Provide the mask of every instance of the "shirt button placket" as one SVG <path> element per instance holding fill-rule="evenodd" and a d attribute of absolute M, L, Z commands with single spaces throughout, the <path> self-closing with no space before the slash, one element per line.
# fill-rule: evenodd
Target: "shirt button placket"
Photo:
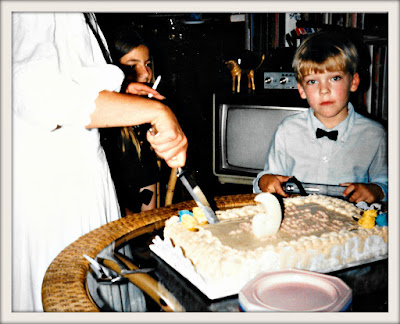
<path fill-rule="evenodd" d="M 329 175 L 329 171 L 328 164 L 330 160 L 330 153 L 332 149 L 330 140 L 328 140 L 324 138 L 321 143 L 322 147 L 320 158 L 321 167 L 319 169 L 319 176 L 318 178 L 323 182 L 325 182 Z"/>

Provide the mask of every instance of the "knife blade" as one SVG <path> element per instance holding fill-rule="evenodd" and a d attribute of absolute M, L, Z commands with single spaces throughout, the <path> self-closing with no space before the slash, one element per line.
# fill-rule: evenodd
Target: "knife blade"
<path fill-rule="evenodd" d="M 177 176 L 185 187 L 194 200 L 196 202 L 197 206 L 201 208 L 208 221 L 208 223 L 212 224 L 220 222 L 219 220 L 203 192 L 190 176 L 191 175 L 185 176 L 186 170 L 182 168 L 177 168 Z"/>
<path fill-rule="evenodd" d="M 201 208 L 204 214 L 207 219 L 208 223 L 212 224 L 220 222 L 219 220 L 203 192 L 190 176 L 186 177 L 185 175 L 186 169 L 182 168 L 177 168 L 177 176 L 185 187 L 200 209 Z M 155 137 L 158 133 L 158 129 L 153 125 L 148 131 Z"/>
<path fill-rule="evenodd" d="M 338 197 L 343 197 L 343 193 L 347 186 L 331 185 L 320 184 L 310 183 L 302 183 L 302 186 L 307 194 L 317 194 Z M 284 191 L 289 194 L 297 194 L 301 193 L 301 189 L 294 181 L 289 181 L 284 184 Z"/>

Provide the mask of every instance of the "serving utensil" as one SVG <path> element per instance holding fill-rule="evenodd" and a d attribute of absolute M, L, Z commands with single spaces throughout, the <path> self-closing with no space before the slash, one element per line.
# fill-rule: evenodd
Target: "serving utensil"
<path fill-rule="evenodd" d="M 186 168 L 177 168 L 177 176 L 180 180 L 191 196 L 194 200 L 196 202 L 197 206 L 201 208 L 204 214 L 207 219 L 208 223 L 212 224 L 220 222 L 219 220 L 203 192 L 191 176 L 187 174 Z M 158 132 L 155 126 L 152 126 L 148 131 L 154 136 L 156 136 Z"/>
<path fill-rule="evenodd" d="M 289 194 L 299 194 L 305 196 L 311 194 L 315 194 L 331 196 L 336 197 L 343 197 L 343 193 L 347 187 L 346 186 L 332 185 L 319 184 L 311 183 L 302 183 L 294 177 L 292 177 L 288 181 L 284 183 L 284 191 Z"/>
<path fill-rule="evenodd" d="M 178 312 L 185 311 L 184 307 L 177 300 L 163 285 L 148 274 L 138 272 L 139 268 L 134 265 L 130 260 L 120 253 L 114 252 L 112 259 L 98 258 L 99 262 L 121 276 L 129 280 L 133 284 L 139 288 L 155 301 L 161 308 L 163 310 L 167 312 Z"/>
<path fill-rule="evenodd" d="M 185 175 L 186 170 L 182 168 L 177 168 L 177 176 L 185 187 L 196 203 L 202 210 L 207 219 L 210 224 L 218 223 L 219 220 L 203 192 L 190 176 Z"/>
<path fill-rule="evenodd" d="M 145 273 L 149 272 L 154 271 L 154 268 L 147 268 L 130 270 L 124 269 L 121 270 L 120 274 L 116 275 L 112 274 L 111 269 L 104 265 L 104 259 L 100 258 L 98 259 L 103 261 L 100 263 L 92 258 L 84 254 L 83 256 L 91 263 L 92 269 L 95 273 L 96 277 L 96 281 L 101 284 L 111 284 L 125 282 L 129 280 L 122 275 L 126 274 Z"/>
<path fill-rule="evenodd" d="M 120 275 L 112 275 L 108 268 L 104 266 L 92 258 L 85 254 L 83 256 L 90 262 L 91 266 L 91 268 L 95 274 L 95 278 L 98 283 L 101 284 L 113 284 L 122 282 L 126 282 L 127 280 L 126 278 Z"/>

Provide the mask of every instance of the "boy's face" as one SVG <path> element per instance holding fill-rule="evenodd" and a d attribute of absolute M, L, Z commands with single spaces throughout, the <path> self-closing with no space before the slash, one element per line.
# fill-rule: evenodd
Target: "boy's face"
<path fill-rule="evenodd" d="M 333 128 L 346 118 L 348 113 L 347 108 L 350 92 L 356 91 L 360 82 L 359 75 L 356 73 L 352 76 L 348 73 L 341 71 L 336 71 L 332 72 L 326 71 L 323 73 L 313 73 L 305 76 L 302 81 L 298 84 L 298 88 L 301 98 L 306 99 L 313 110 L 316 117 L 328 128 Z"/>
<path fill-rule="evenodd" d="M 123 65 L 128 66 L 132 68 L 132 73 L 133 71 L 136 79 L 131 81 L 134 81 L 144 83 L 150 83 L 153 74 L 151 68 L 151 62 L 149 54 L 149 50 L 147 46 L 141 45 L 133 49 L 122 57 L 120 59 L 120 63 Z"/>

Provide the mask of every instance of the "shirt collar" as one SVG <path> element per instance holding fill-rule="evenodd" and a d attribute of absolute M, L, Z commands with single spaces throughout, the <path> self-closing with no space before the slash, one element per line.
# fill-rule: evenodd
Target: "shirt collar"
<path fill-rule="evenodd" d="M 309 127 L 311 134 L 312 141 L 316 141 L 316 128 L 320 128 L 327 131 L 338 130 L 338 141 L 343 143 L 347 140 L 352 128 L 354 124 L 355 113 L 353 105 L 349 101 L 348 106 L 348 114 L 346 118 L 340 123 L 332 129 L 327 129 L 319 119 L 314 116 L 314 110 L 310 107 L 308 112 L 309 116 L 308 121 L 309 119 Z"/>

